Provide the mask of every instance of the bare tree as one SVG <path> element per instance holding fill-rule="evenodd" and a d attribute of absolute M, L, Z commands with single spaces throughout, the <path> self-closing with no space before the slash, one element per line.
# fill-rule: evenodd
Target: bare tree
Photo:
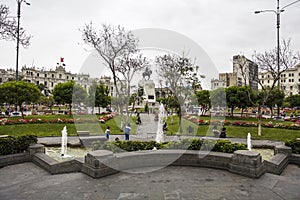
<path fill-rule="evenodd" d="M 134 74 L 138 71 L 143 68 L 145 60 L 140 56 L 134 58 L 134 54 L 138 52 L 137 46 L 138 44 L 138 40 L 130 31 L 126 31 L 123 27 L 120 26 L 114 27 L 110 25 L 102 25 L 101 29 L 97 31 L 93 26 L 92 21 L 90 24 L 86 24 L 83 28 L 82 33 L 82 37 L 84 42 L 96 50 L 105 63 L 109 68 L 112 75 L 113 81 L 116 91 L 118 98 L 128 98 L 127 103 L 123 101 L 117 101 L 123 104 L 118 105 L 121 116 L 121 131 L 123 128 L 123 106 L 126 106 L 128 112 L 128 106 L 130 95 L 130 83 L 132 79 Z"/>
<path fill-rule="evenodd" d="M 178 105 L 178 111 L 179 121 L 180 133 L 182 133 L 182 125 L 181 121 L 183 108 L 185 101 L 192 96 L 194 85 L 197 78 L 194 70 L 196 69 L 189 58 L 187 58 L 185 52 L 182 56 L 172 55 L 165 55 L 156 57 L 156 62 L 159 67 L 158 71 L 158 75 L 159 75 L 161 79 L 165 80 L 168 84 L 173 96 L 176 100 Z"/>
<path fill-rule="evenodd" d="M 9 40 L 13 40 L 13 41 L 17 40 L 17 22 L 15 18 L 16 17 L 9 16 L 9 7 L 5 5 L 0 5 L 0 39 Z M 24 47 L 28 47 L 30 44 L 31 35 L 26 35 L 26 34 L 25 30 L 21 27 L 19 29 L 19 40 L 20 44 Z"/>
<path fill-rule="evenodd" d="M 135 87 L 132 85 L 132 81 L 136 73 L 144 69 L 148 66 L 149 63 L 146 57 L 143 57 L 142 54 L 136 55 L 138 54 L 132 55 L 134 54 L 124 54 L 123 57 L 117 59 L 117 63 L 116 70 L 118 73 L 118 77 L 117 75 L 118 82 L 122 85 L 121 88 L 123 88 L 119 93 L 120 96 L 123 96 L 126 111 L 127 115 L 125 124 L 129 123 L 128 122 L 129 116 L 129 105 L 131 94 L 131 87 Z"/>
<path fill-rule="evenodd" d="M 271 86 L 265 84 L 259 79 L 259 84 L 262 90 L 259 96 L 258 107 L 258 135 L 261 135 L 261 109 L 267 102 L 273 91 L 276 87 L 278 82 L 280 79 L 281 75 L 289 69 L 293 67 L 300 62 L 300 55 L 299 51 L 295 51 L 291 49 L 291 39 L 283 40 L 281 46 L 279 53 L 279 68 L 278 70 L 277 57 L 277 48 L 267 51 L 263 53 L 259 53 L 254 55 L 255 61 L 259 67 L 259 71 L 271 75 L 273 81 Z"/>
<path fill-rule="evenodd" d="M 279 53 L 279 68 L 278 70 L 277 59 L 277 48 L 267 51 L 263 53 L 259 53 L 254 55 L 255 59 L 255 62 L 258 64 L 260 73 L 261 72 L 266 72 L 272 76 L 273 82 L 271 86 L 270 85 L 271 91 L 276 85 L 277 81 L 279 81 L 281 74 L 285 72 L 287 70 L 293 67 L 298 63 L 300 62 L 300 53 L 299 51 L 295 51 L 291 49 L 291 39 L 285 40 L 283 38 Z M 259 82 L 260 86 L 265 89 L 265 85 L 260 81 Z"/>

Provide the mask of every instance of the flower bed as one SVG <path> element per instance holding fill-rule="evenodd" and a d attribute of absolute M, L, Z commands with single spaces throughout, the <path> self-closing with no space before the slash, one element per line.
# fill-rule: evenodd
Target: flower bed
<path fill-rule="evenodd" d="M 233 122 L 229 122 L 225 120 L 203 120 L 199 119 L 195 116 L 185 116 L 184 118 L 187 120 L 192 122 L 198 125 L 202 125 L 217 124 L 228 126 L 233 126 L 252 127 L 257 127 L 259 123 L 253 122 L 237 121 Z M 263 127 L 272 128 L 279 128 L 295 130 L 300 130 L 300 120 L 294 123 L 288 124 L 278 123 L 274 123 L 271 121 L 270 121 L 267 123 L 261 123 L 262 128 Z"/>
<path fill-rule="evenodd" d="M 45 123 L 54 124 L 71 124 L 75 123 L 75 120 L 73 119 L 69 119 L 59 118 L 52 120 L 47 120 L 39 118 L 27 119 L 19 118 L 15 120 L 12 120 L 5 118 L 1 119 L 0 120 L 0 125 L 4 126 L 7 125 L 26 124 L 41 124 Z M 109 120 L 114 118 L 114 114 L 109 114 L 99 118 L 98 120 L 100 123 L 104 123 Z M 78 118 L 77 120 L 76 118 L 76 123 L 83 123 L 96 122 L 92 119 L 88 118 Z"/>

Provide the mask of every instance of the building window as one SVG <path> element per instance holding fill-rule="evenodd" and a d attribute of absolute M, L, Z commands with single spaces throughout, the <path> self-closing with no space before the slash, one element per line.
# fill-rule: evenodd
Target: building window
<path fill-rule="evenodd" d="M 294 79 L 291 79 L 291 82 L 294 82 Z"/>
<path fill-rule="evenodd" d="M 293 86 L 290 86 L 290 90 L 294 89 L 293 88 Z"/>
<path fill-rule="evenodd" d="M 59 79 L 63 78 L 62 77 L 62 74 L 59 74 Z"/>
<path fill-rule="evenodd" d="M 72 80 L 74 80 L 74 77 L 72 77 Z"/>
<path fill-rule="evenodd" d="M 47 81 L 46 82 L 45 80 L 44 85 L 47 86 Z"/>
<path fill-rule="evenodd" d="M 294 77 L 294 73 L 292 73 L 291 76 Z"/>
<path fill-rule="evenodd" d="M 37 77 L 39 77 L 39 73 L 37 73 Z"/>
<path fill-rule="evenodd" d="M 39 81 L 36 81 L 36 84 L 39 85 Z"/>
<path fill-rule="evenodd" d="M 2 83 L 2 78 L 0 78 L 0 83 Z"/>
<path fill-rule="evenodd" d="M 262 75 L 261 77 L 263 80 L 264 76 L 264 75 Z"/>
<path fill-rule="evenodd" d="M 267 83 L 270 83 L 270 80 L 267 80 Z"/>
<path fill-rule="evenodd" d="M 51 87 L 55 86 L 54 85 L 53 81 L 52 83 L 51 81 Z"/>
<path fill-rule="evenodd" d="M 45 74 L 45 78 L 47 78 L 47 74 Z"/>
<path fill-rule="evenodd" d="M 69 77 L 69 76 L 66 77 L 68 81 Z"/>

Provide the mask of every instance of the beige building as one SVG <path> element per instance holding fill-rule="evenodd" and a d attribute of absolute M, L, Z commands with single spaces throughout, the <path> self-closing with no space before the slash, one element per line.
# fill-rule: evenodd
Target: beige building
<path fill-rule="evenodd" d="M 292 68 L 287 70 L 281 74 L 280 79 L 280 88 L 284 91 L 286 96 L 298 94 L 300 94 L 300 63 L 298 64 Z M 261 84 L 267 86 L 272 86 L 272 85 L 274 82 L 274 80 L 270 73 L 271 72 L 265 72 L 263 73 L 259 73 L 259 79 Z M 259 89 L 261 89 L 261 87 L 259 84 Z M 276 85 L 277 87 L 277 83 L 275 83 Z"/>
<path fill-rule="evenodd" d="M 212 79 L 211 82 L 211 89 L 214 90 L 218 88 L 234 86 L 249 86 L 255 91 L 259 90 L 258 89 L 258 66 L 252 61 L 248 59 L 244 56 L 239 55 L 233 56 L 233 72 L 229 73 L 220 73 L 218 79 Z"/>

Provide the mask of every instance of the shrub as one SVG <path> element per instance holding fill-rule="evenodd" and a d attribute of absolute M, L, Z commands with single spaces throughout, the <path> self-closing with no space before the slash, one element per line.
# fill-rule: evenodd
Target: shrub
<path fill-rule="evenodd" d="M 29 136 L 14 137 L 10 136 L 2 138 L 0 138 L 0 155 L 4 155 L 20 153 L 24 152 L 30 145 L 38 143 L 37 142 L 37 137 L 32 135 L 27 135 Z"/>
<path fill-rule="evenodd" d="M 232 143 L 231 141 L 225 140 L 218 140 L 216 144 L 214 146 L 212 150 L 212 151 L 228 153 L 233 153 L 234 151 L 241 150 L 246 150 L 247 148 L 245 144 L 237 143 Z"/>
<path fill-rule="evenodd" d="M 294 139 L 295 140 L 290 140 L 285 142 L 285 145 L 292 148 L 292 152 L 298 154 L 300 154 L 300 140 Z"/>
<path fill-rule="evenodd" d="M 94 151 L 95 150 L 100 150 L 100 149 L 104 150 L 108 150 L 114 152 L 135 151 L 144 150 L 150 150 L 154 149 L 154 146 L 156 149 L 160 149 L 162 145 L 163 144 L 158 143 L 154 141 L 115 141 L 113 142 L 94 142 L 92 147 Z"/>
<path fill-rule="evenodd" d="M 154 141 L 125 141 L 103 142 L 97 142 L 93 143 L 93 150 L 108 150 L 114 152 L 134 151 L 145 150 L 151 150 L 155 148 L 158 149 L 174 149 L 201 150 L 208 151 L 210 150 L 220 152 L 228 153 L 232 153 L 237 150 L 246 150 L 247 148 L 245 144 L 233 143 L 231 141 L 223 140 L 216 141 L 214 140 L 207 140 L 192 138 L 187 138 L 189 139 L 184 139 L 178 142 L 173 141 L 169 142 L 162 143 L 158 143 Z"/>

